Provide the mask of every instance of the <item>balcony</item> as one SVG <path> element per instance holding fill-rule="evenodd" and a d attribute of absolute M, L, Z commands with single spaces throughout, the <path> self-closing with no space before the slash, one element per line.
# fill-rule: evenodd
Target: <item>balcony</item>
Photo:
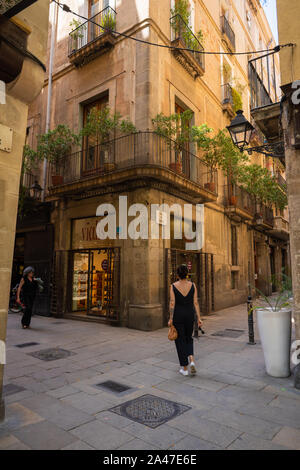
<path fill-rule="evenodd" d="M 277 173 L 276 178 L 276 180 L 279 185 L 286 194 L 287 191 L 287 183 L 285 178 L 279 173 Z"/>
<path fill-rule="evenodd" d="M 274 217 L 273 208 L 269 207 L 262 203 L 256 203 L 256 211 L 254 219 L 254 225 L 255 225 L 257 229 L 263 229 L 264 232 L 267 229 L 273 228 L 274 224 Z"/>
<path fill-rule="evenodd" d="M 235 114 L 233 107 L 233 96 L 232 89 L 231 85 L 227 83 L 222 86 L 222 103 L 223 111 L 227 113 L 229 118 L 233 118 Z"/>
<path fill-rule="evenodd" d="M 228 48 L 235 52 L 236 44 L 235 34 L 228 20 L 225 16 L 221 16 L 221 29 L 223 36 L 224 39 L 227 44 Z"/>
<path fill-rule="evenodd" d="M 273 227 L 268 233 L 275 238 L 277 238 L 285 241 L 289 239 L 289 222 L 281 216 L 275 216 L 274 218 L 274 222 Z"/>
<path fill-rule="evenodd" d="M 233 184 L 224 186 L 224 198 L 225 214 L 232 220 L 239 222 L 243 220 L 252 220 L 255 214 L 255 201 L 247 191 L 243 188 L 239 186 Z"/>
<path fill-rule="evenodd" d="M 69 35 L 68 56 L 71 63 L 78 67 L 88 63 L 96 57 L 103 54 L 111 49 L 115 44 L 116 39 L 114 33 L 116 26 L 116 11 L 110 7 L 107 7 L 71 32 Z"/>
<path fill-rule="evenodd" d="M 150 186 L 154 184 L 164 190 L 180 197 L 185 195 L 196 202 L 212 202 L 217 200 L 217 172 L 209 166 L 197 156 L 185 149 L 180 149 L 173 140 L 168 139 L 153 132 L 141 132 L 117 138 L 97 146 L 71 154 L 65 158 L 62 164 L 58 167 L 50 165 L 48 175 L 49 196 L 61 196 L 69 194 L 82 194 L 93 189 L 111 191 L 112 186 L 123 185 L 125 190 L 139 186 Z"/>
<path fill-rule="evenodd" d="M 204 49 L 200 42 L 179 14 L 178 14 L 170 18 L 171 30 L 171 44 L 174 48 L 172 52 L 176 59 L 194 79 L 202 76 L 205 72 L 205 57 L 203 53 Z M 178 50 L 180 49 L 191 49 L 191 51 Z"/>

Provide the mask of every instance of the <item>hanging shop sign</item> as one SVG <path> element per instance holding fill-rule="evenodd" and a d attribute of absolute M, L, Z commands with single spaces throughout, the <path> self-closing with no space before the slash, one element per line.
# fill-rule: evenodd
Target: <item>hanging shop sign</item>
<path fill-rule="evenodd" d="M 37 1 L 38 0 L 0 0 L 0 15 L 4 15 L 8 18 L 10 18 L 14 16 L 22 11 Z"/>

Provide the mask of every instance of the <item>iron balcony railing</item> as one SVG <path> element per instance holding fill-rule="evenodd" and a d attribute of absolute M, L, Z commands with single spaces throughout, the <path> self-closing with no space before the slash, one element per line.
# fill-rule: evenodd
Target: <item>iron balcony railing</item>
<path fill-rule="evenodd" d="M 193 50 L 187 52 L 192 55 L 195 61 L 200 65 L 203 70 L 205 69 L 205 60 L 204 49 L 200 42 L 191 29 L 179 14 L 177 14 L 170 18 L 171 30 L 171 42 L 180 40 L 184 47 Z"/>
<path fill-rule="evenodd" d="M 274 226 L 274 215 L 272 207 L 269 207 L 262 203 L 258 202 L 256 205 L 256 212 L 255 216 L 257 220 L 258 220 L 262 219 L 263 223 L 270 226 Z"/>
<path fill-rule="evenodd" d="M 279 173 L 277 173 L 276 178 L 277 182 L 286 193 L 287 190 L 287 183 L 285 178 Z"/>
<path fill-rule="evenodd" d="M 194 182 L 212 193 L 217 194 L 217 171 L 213 169 L 197 156 L 190 152 L 188 148 L 182 148 L 174 141 L 163 136 L 159 135 L 154 132 L 149 131 L 147 132 L 141 132 L 117 138 L 99 145 L 87 148 L 72 154 L 65 157 L 60 165 L 50 165 L 48 173 L 48 187 L 77 182 L 79 181 L 124 169 L 129 169 L 137 167 L 155 167 L 167 169 L 184 177 Z"/>
<path fill-rule="evenodd" d="M 230 84 L 227 83 L 222 86 L 222 101 L 223 105 L 228 104 L 234 105 L 233 104 L 233 97 L 232 88 Z"/>
<path fill-rule="evenodd" d="M 234 33 L 233 29 L 230 24 L 228 20 L 225 16 L 222 16 L 221 19 L 221 23 L 222 33 L 226 35 L 230 41 L 230 42 L 234 49 L 235 49 L 236 45 L 235 33 Z"/>
<path fill-rule="evenodd" d="M 248 72 L 249 76 L 251 100 L 251 110 L 271 105 L 280 101 L 280 85 L 277 79 L 276 65 L 275 56 L 276 52 L 272 52 L 250 60 L 248 64 L 249 71 Z"/>
<path fill-rule="evenodd" d="M 29 172 L 25 172 L 22 179 L 22 185 L 25 189 L 28 194 L 30 193 L 30 189 L 34 184 L 37 179 L 37 177 L 33 174 Z"/>
<path fill-rule="evenodd" d="M 116 12 L 112 7 L 107 7 L 95 15 L 72 31 L 69 35 L 69 45 L 68 50 L 69 56 L 76 52 L 83 47 L 87 45 L 103 35 L 110 32 L 114 32 L 116 28 Z"/>
<path fill-rule="evenodd" d="M 255 214 L 255 202 L 253 197 L 243 188 L 239 186 L 234 184 L 224 186 L 224 203 L 225 207 L 235 207 L 242 210 L 247 212 L 254 217 Z"/>

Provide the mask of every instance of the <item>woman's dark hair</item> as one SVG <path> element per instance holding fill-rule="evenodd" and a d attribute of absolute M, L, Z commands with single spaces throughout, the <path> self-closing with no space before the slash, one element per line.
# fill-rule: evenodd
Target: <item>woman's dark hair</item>
<path fill-rule="evenodd" d="M 187 277 L 188 273 L 188 269 L 186 265 L 184 264 L 180 265 L 177 269 L 177 273 L 180 279 L 185 279 Z"/>

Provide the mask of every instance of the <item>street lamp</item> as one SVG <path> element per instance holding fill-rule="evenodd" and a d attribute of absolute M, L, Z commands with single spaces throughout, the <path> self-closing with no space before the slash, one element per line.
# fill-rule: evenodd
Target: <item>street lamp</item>
<path fill-rule="evenodd" d="M 238 110 L 235 117 L 227 128 L 231 136 L 233 142 L 235 146 L 239 148 L 242 153 L 245 148 L 249 145 L 254 128 L 250 122 L 246 119 L 243 113 L 243 110 Z"/>
<path fill-rule="evenodd" d="M 34 183 L 30 188 L 30 195 L 33 199 L 40 200 L 41 198 L 42 188 L 37 181 L 36 179 Z"/>
<path fill-rule="evenodd" d="M 243 113 L 243 110 L 238 110 L 235 117 L 227 128 L 231 136 L 233 142 L 235 146 L 239 148 L 241 152 L 246 151 L 250 155 L 255 152 L 262 154 L 269 157 L 278 158 L 282 161 L 284 161 L 285 150 L 283 141 L 275 142 L 267 142 L 263 144 L 265 145 L 254 147 L 248 147 L 249 143 L 250 143 L 253 131 L 255 130 L 251 123 L 246 119 Z"/>

